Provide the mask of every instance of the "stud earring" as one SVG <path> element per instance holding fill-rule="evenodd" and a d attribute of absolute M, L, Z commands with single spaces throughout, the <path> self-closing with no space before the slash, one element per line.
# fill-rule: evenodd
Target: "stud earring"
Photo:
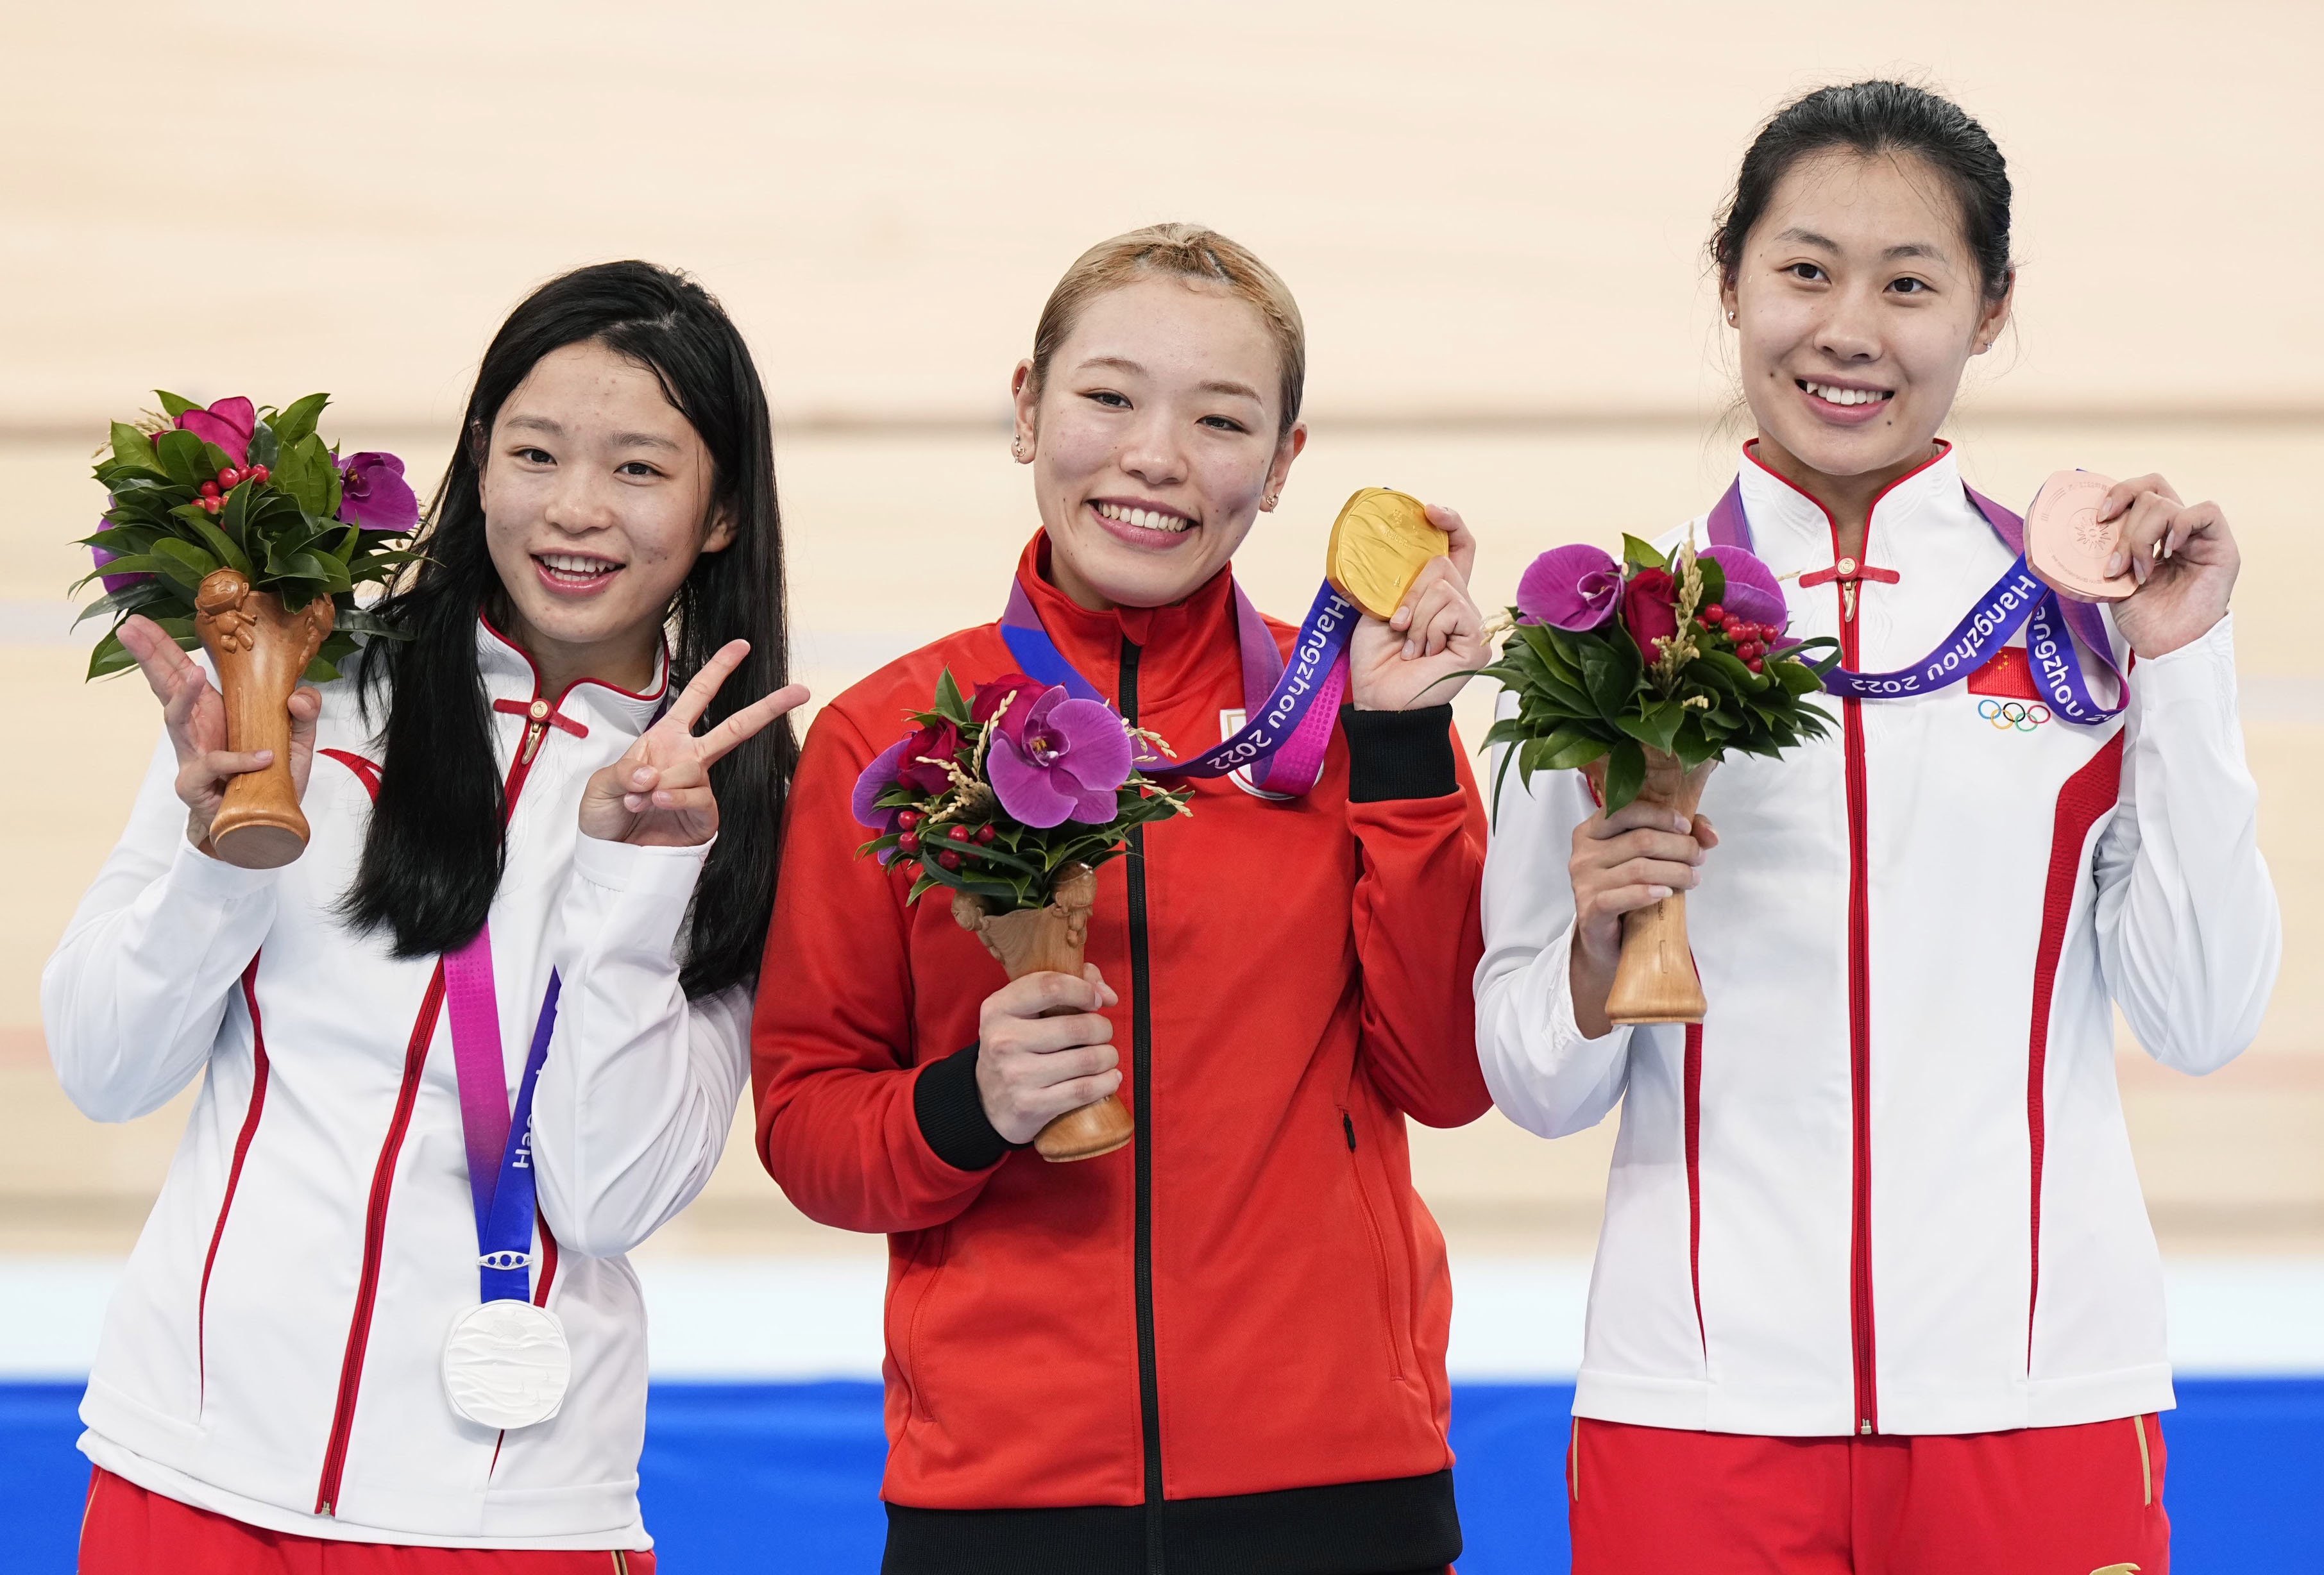
<path fill-rule="evenodd" d="M 1010 449 L 1013 457 L 1021 462 L 1025 459 L 1024 441 L 1020 436 L 1012 439 Z"/>
<path fill-rule="evenodd" d="M 1726 319 L 1731 327 L 1737 323 L 1737 312 L 1730 309 L 1726 314 Z"/>
<path fill-rule="evenodd" d="M 1261 503 L 1262 510 L 1273 511 L 1279 501 L 1279 493 L 1269 493 L 1263 496 Z"/>

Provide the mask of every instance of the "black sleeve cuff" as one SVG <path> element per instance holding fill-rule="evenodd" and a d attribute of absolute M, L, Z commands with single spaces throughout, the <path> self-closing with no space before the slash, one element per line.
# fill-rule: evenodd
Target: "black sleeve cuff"
<path fill-rule="evenodd" d="M 1367 711 L 1343 705 L 1340 719 L 1350 753 L 1349 801 L 1355 803 L 1439 797 L 1460 790 L 1452 732 L 1452 706 L 1447 704 L 1408 711 Z"/>
<path fill-rule="evenodd" d="M 978 1045 L 973 1044 L 925 1067 L 917 1078 L 913 1092 L 914 1112 L 922 1136 L 939 1159 L 962 1171 L 982 1171 L 998 1163 L 1012 1147 L 991 1124 L 982 1108 L 976 1078 Z"/>

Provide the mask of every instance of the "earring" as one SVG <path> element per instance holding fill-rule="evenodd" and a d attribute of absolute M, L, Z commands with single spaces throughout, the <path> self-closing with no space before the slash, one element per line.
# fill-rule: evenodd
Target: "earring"
<path fill-rule="evenodd" d="M 1731 309 L 1726 313 L 1726 320 L 1731 327 L 1737 323 L 1737 312 Z"/>
<path fill-rule="evenodd" d="M 1021 462 L 1025 458 L 1024 441 L 1020 436 L 1012 439 L 1010 449 L 1013 457 Z"/>
<path fill-rule="evenodd" d="M 1279 493 L 1270 493 L 1263 496 L 1261 503 L 1262 510 L 1273 511 L 1279 501 Z"/>

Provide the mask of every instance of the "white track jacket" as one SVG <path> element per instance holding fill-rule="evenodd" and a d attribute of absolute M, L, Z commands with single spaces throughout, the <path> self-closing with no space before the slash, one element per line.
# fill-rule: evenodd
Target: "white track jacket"
<path fill-rule="evenodd" d="M 1709 1006 L 1704 1024 L 1579 1033 L 1569 990 L 1571 833 L 1593 809 L 1578 772 L 1507 778 L 1484 879 L 1485 953 L 1477 974 L 1480 1059 L 1501 1110 L 1545 1138 L 1581 1131 L 1624 1104 L 1590 1295 L 1576 1414 L 1625 1423 L 1768 1435 L 1961 1433 L 2112 1419 L 2172 1406 L 2160 1259 L 2134 1168 L 2115 1077 L 2113 1015 L 2117 1007 L 2149 1055 L 2189 1073 L 2219 1067 L 2255 1036 L 2280 962 L 2279 916 L 2255 840 L 2255 788 L 2244 762 L 2228 622 L 2188 647 L 2135 667 L 2125 715 L 2097 728 L 2043 719 L 2025 675 L 2023 638 L 1969 681 L 1917 699 L 1821 703 L 1836 717 L 1831 737 L 1775 760 L 1736 757 L 1716 768 L 1702 806 L 1721 836 L 1687 903 L 1691 940 Z M 1971 503 L 1950 449 L 1877 500 L 1852 618 L 1840 583 L 1787 588 L 1795 635 L 1841 637 L 1845 667 L 1884 672 L 1929 654 L 2014 557 Z M 1757 552 L 1781 576 L 1835 567 L 1835 531 L 1820 505 L 1747 456 L 1740 483 Z M 2086 653 L 2097 699 L 2114 687 Z"/>
<path fill-rule="evenodd" d="M 92 1119 L 124 1121 L 152 1111 L 199 1076 L 205 1080 L 165 1183 L 108 1312 L 83 1409 L 83 1450 L 96 1463 L 149 1490 L 263 1527 L 310 1536 L 453 1547 L 647 1548 L 635 1493 L 646 1404 L 645 1316 L 636 1277 L 622 1256 L 695 1197 L 717 1162 L 747 1071 L 748 990 L 687 1002 L 672 953 L 706 849 L 644 849 L 580 836 L 576 805 L 588 775 L 625 753 L 663 699 L 583 682 L 550 705 L 524 653 L 480 624 L 480 660 L 512 812 L 504 877 L 490 918 L 497 1007 L 512 1096 L 552 967 L 562 972 L 562 1005 L 532 1111 L 540 1211 L 533 1294 L 562 1319 L 575 1368 L 558 1416 L 505 1434 L 465 1421 L 449 1407 L 438 1366 L 447 1331 L 478 1300 L 477 1249 L 448 1021 L 436 958 L 395 959 L 386 936 L 353 932 L 337 916 L 368 826 L 373 744 L 348 679 L 327 685 L 305 806 L 313 837 L 302 858 L 278 871 L 240 870 L 190 847 L 165 737 L 128 824 L 48 966 L 42 992 L 48 1044 L 66 1091 Z"/>

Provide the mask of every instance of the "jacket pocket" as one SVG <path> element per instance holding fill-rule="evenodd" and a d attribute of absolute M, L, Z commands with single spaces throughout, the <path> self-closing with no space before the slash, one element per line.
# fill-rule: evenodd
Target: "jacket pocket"
<path fill-rule="evenodd" d="M 927 1301 L 945 1266 L 950 1224 L 918 1233 L 898 1276 L 887 1306 L 887 1344 L 906 1395 L 908 1414 L 927 1422 L 934 1419 L 927 1397 L 927 1374 L 920 1359 L 918 1335 Z"/>
<path fill-rule="evenodd" d="M 1388 1344 L 1389 1377 L 1401 1382 L 1405 1376 L 1404 1352 L 1409 1341 L 1402 1312 L 1406 1298 L 1399 1294 L 1399 1278 L 1387 1230 L 1395 1215 L 1387 1206 L 1385 1181 L 1379 1176 L 1377 1163 L 1369 1163 L 1364 1143 L 1350 1106 L 1341 1105 L 1338 1112 L 1360 1215 L 1372 1251 L 1382 1316 Z"/>

